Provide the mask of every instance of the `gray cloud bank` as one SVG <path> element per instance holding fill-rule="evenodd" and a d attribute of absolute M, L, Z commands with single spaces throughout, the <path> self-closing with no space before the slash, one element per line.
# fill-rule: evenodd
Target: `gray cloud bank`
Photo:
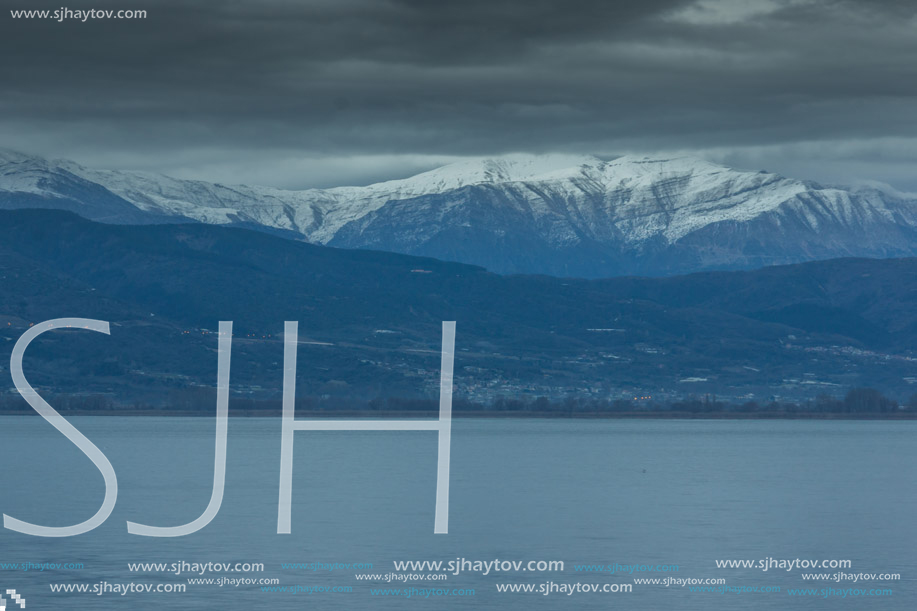
<path fill-rule="evenodd" d="M 250 182 L 291 188 L 363 183 L 412 173 L 461 156 L 516 152 L 577 152 L 611 156 L 624 153 L 691 152 L 736 166 L 776 170 L 792 176 L 842 182 L 872 179 L 917 192 L 917 2 L 864 0 L 564 0 L 467 0 L 463 2 L 406 0 L 232 0 L 228 2 L 123 0 L 2 0 L 8 9 L 147 9 L 147 19 L 70 21 L 12 19 L 7 9 L 0 16 L 0 145 L 106 167 L 140 169 L 224 182 Z"/>

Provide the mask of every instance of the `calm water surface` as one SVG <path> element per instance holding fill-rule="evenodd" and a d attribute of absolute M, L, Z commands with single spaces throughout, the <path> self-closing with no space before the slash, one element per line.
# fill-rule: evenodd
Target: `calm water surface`
<path fill-rule="evenodd" d="M 296 432 L 292 535 L 276 535 L 280 448 L 280 419 L 231 419 L 229 429 L 226 491 L 221 511 L 206 529 L 182 538 L 156 539 L 127 535 L 125 521 L 168 527 L 193 521 L 207 505 L 213 477 L 213 419 L 84 417 L 70 420 L 103 450 L 118 473 L 119 495 L 115 511 L 105 524 L 89 534 L 67 539 L 42 539 L 0 530 L 0 563 L 83 563 L 83 570 L 0 570 L 0 586 L 25 594 L 29 609 L 394 609 L 417 608 L 705 610 L 766 609 L 917 609 L 917 467 L 917 422 L 457 420 L 453 426 L 450 534 L 433 536 L 437 436 L 431 432 Z M 39 417 L 0 417 L 0 509 L 10 516 L 46 526 L 82 522 L 96 511 L 103 494 L 102 476 L 76 448 Z M 130 572 L 128 562 L 264 563 L 263 573 L 207 573 L 204 578 L 277 578 L 282 586 L 352 587 L 349 593 L 267 593 L 258 585 L 189 585 L 185 594 L 54 594 L 48 584 L 149 583 L 187 584 L 188 573 Z M 356 573 L 389 574 L 398 560 L 456 560 L 562 560 L 565 571 L 465 573 L 440 581 L 390 583 L 355 580 Z M 631 593 L 498 594 L 496 584 L 634 583 L 633 578 L 725 579 L 728 587 L 781 587 L 781 593 L 700 593 L 681 586 L 635 585 Z M 849 573 L 899 573 L 900 581 L 840 583 L 804 581 L 805 570 L 718 569 L 716 559 L 850 559 Z M 891 597 L 789 597 L 789 588 L 892 588 Z M 619 574 L 575 571 L 574 565 L 614 565 L 678 565 L 678 572 Z M 388 597 L 371 595 L 370 589 L 474 589 L 474 596 Z M 312 570 L 281 568 L 283 563 L 372 563 L 373 569 Z"/>

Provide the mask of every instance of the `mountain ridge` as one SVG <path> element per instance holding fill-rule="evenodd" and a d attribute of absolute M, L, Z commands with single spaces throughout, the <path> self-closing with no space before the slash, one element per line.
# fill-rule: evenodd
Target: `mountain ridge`
<path fill-rule="evenodd" d="M 238 224 L 270 231 L 312 243 L 348 248 L 385 250 L 481 265 L 499 273 L 540 273 L 563 276 L 671 275 L 706 270 L 748 268 L 848 256 L 897 257 L 917 255 L 917 201 L 902 193 L 871 187 L 842 188 L 793 179 L 762 171 L 740 171 L 688 156 L 662 157 L 625 156 L 608 161 L 586 155 L 516 155 L 460 161 L 413 176 L 366 186 L 290 191 L 272 188 L 183 180 L 147 173 L 89 169 L 74 163 L 7 152 L 0 155 L 0 208 L 60 207 L 97 221 L 128 224 L 196 221 L 209 224 Z"/>
<path fill-rule="evenodd" d="M 300 321 L 300 387 L 308 394 L 355 397 L 437 395 L 441 321 L 457 321 L 456 386 L 462 396 L 487 401 L 499 396 L 679 397 L 706 392 L 738 400 L 745 396 L 807 398 L 870 385 L 905 399 L 913 390 L 917 345 L 917 259 L 880 260 L 846 259 L 773 267 L 754 271 L 708 272 L 668 278 L 559 279 L 545 276 L 499 275 L 474 266 L 392 253 L 323 247 L 239 228 L 191 224 L 129 226 L 95 223 L 58 210 L 0 211 L 0 342 L 8 353 L 29 325 L 54 318 L 80 317 L 111 321 L 112 335 L 75 333 L 46 334 L 29 349 L 29 381 L 55 391 L 110 392 L 124 399 L 163 400 L 171 390 L 212 386 L 215 364 L 215 336 L 218 320 L 234 320 L 233 393 L 277 397 L 282 381 L 283 321 Z"/>

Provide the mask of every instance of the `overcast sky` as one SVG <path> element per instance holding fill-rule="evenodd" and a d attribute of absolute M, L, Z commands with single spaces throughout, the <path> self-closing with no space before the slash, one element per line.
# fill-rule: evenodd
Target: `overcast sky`
<path fill-rule="evenodd" d="M 360 184 L 411 174 L 460 157 L 519 152 L 576 152 L 611 157 L 621 154 L 687 152 L 742 168 L 765 169 L 828 182 L 882 181 L 905 191 L 917 191 L 917 5 L 912 0 L 563 0 L 154 0 L 0 0 L 0 146 L 78 161 L 93 167 L 147 170 L 220 182 L 265 184 L 288 188 Z M 7 9 L 61 8 L 147 9 L 146 20 L 14 20 Z"/>

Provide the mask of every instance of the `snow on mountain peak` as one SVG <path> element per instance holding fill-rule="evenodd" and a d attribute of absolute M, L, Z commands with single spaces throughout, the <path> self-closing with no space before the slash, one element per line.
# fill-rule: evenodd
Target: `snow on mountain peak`
<path fill-rule="evenodd" d="M 903 193 L 892 196 L 882 190 L 830 188 L 765 172 L 738 170 L 686 155 L 626 155 L 605 161 L 593 156 L 564 154 L 522 154 L 466 159 L 409 177 L 365 186 L 292 191 L 260 186 L 224 185 L 137 172 L 89 169 L 69 161 L 49 160 L 0 149 L 0 207 L 5 192 L 12 207 L 20 205 L 16 193 L 38 195 L 46 202 L 58 199 L 81 202 L 91 219 L 94 202 L 85 199 L 85 181 L 124 200 L 110 203 L 127 223 L 137 215 L 124 213 L 124 205 L 155 218 L 191 219 L 212 224 L 242 223 L 291 232 L 310 242 L 345 246 L 437 255 L 438 241 L 454 230 L 451 244 L 464 244 L 468 232 L 487 242 L 515 232 L 521 244 L 543 239 L 546 248 L 568 250 L 584 243 L 639 252 L 648 245 L 674 244 L 711 226 L 715 232 L 734 227 L 769 226 L 780 236 L 794 222 L 810 242 L 830 227 L 846 236 L 871 223 L 917 228 L 917 203 Z M 473 257 L 468 262 L 487 263 Z M 861 252 L 851 248 L 840 253 Z"/>
<path fill-rule="evenodd" d="M 736 174 L 745 172 L 714 163 L 698 157 L 685 155 L 663 156 L 624 155 L 605 163 L 605 175 L 618 180 L 648 178 L 652 180 L 657 180 L 662 177 L 675 175 L 690 176 L 725 174 Z"/>
<path fill-rule="evenodd" d="M 361 189 L 382 190 L 403 193 L 423 194 L 440 192 L 478 184 L 495 184 L 526 181 L 535 181 L 554 177 L 558 175 L 572 175 L 579 172 L 582 167 L 599 167 L 604 163 L 598 158 L 586 155 L 560 154 L 550 154 L 538 155 L 518 153 L 495 157 L 471 158 L 451 163 L 407 178 L 387 181 L 364 187 L 335 188 L 328 191 L 337 192 L 346 189 L 350 192 Z"/>

